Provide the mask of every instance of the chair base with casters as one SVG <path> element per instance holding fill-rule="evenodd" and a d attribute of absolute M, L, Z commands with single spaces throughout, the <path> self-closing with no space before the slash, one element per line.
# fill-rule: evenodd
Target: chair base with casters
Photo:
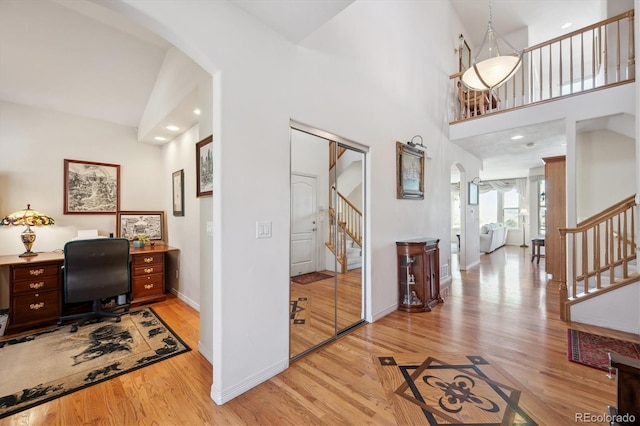
<path fill-rule="evenodd" d="M 93 300 L 92 311 L 64 316 L 60 318 L 57 324 L 61 327 L 65 322 L 73 320 L 80 320 L 71 324 L 70 332 L 76 332 L 80 326 L 94 320 L 100 320 L 103 318 L 114 318 L 116 323 L 121 321 L 121 316 L 128 313 L 130 305 L 128 304 L 119 306 L 109 310 L 103 310 L 101 307 L 101 300 Z M 121 312 L 115 312 L 121 310 Z"/>
<path fill-rule="evenodd" d="M 92 320 L 104 318 L 114 318 L 116 322 L 120 322 L 120 316 L 127 312 L 129 308 L 129 304 L 124 304 L 111 309 L 103 309 L 101 300 L 130 293 L 130 264 L 129 241 L 121 238 L 98 238 L 100 239 L 76 240 L 66 243 L 64 247 L 65 255 L 63 269 L 64 293 L 64 303 L 68 305 L 75 304 L 82 305 L 89 302 L 93 304 L 91 311 L 70 314 L 60 318 L 58 324 L 71 320 L 80 320 L 72 325 L 71 332 L 78 331 L 78 326 Z M 118 312 L 121 308 L 125 312 Z"/>

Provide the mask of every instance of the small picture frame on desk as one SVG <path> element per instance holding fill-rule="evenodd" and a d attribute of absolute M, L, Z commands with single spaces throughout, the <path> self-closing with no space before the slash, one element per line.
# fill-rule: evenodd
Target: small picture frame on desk
<path fill-rule="evenodd" d="M 173 216 L 184 216 L 184 172 L 182 168 L 181 170 L 177 171 L 172 174 L 173 202 Z"/>
<path fill-rule="evenodd" d="M 143 235 L 148 239 L 152 241 L 164 241 L 164 228 L 165 224 L 163 211 L 118 211 L 116 217 L 116 237 L 132 240 L 138 236 Z"/>

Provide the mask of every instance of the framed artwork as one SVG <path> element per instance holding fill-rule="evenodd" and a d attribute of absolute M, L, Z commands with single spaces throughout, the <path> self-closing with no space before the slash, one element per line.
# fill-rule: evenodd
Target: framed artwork
<path fill-rule="evenodd" d="M 177 171 L 172 174 L 172 183 L 173 205 L 173 216 L 184 216 L 184 172 L 182 168 L 181 170 Z"/>
<path fill-rule="evenodd" d="M 120 192 L 120 165 L 74 160 L 64 159 L 64 214 L 114 214 L 119 210 Z"/>
<path fill-rule="evenodd" d="M 397 185 L 397 199 L 424 199 L 424 151 L 400 142 L 396 142 L 396 149 Z"/>
<path fill-rule="evenodd" d="M 144 235 L 150 240 L 164 240 L 164 211 L 118 211 L 116 217 L 116 237 L 132 240 L 139 235 Z"/>
<path fill-rule="evenodd" d="M 209 136 L 196 144 L 196 164 L 197 188 L 196 193 L 197 197 L 212 196 L 213 184 L 213 154 L 212 150 L 213 146 L 212 140 L 212 136 Z"/>
<path fill-rule="evenodd" d="M 469 46 L 464 38 L 459 49 L 459 72 L 463 72 L 471 67 L 471 54 Z"/>
<path fill-rule="evenodd" d="M 479 201 L 479 185 L 473 182 L 469 182 L 468 193 L 468 199 L 469 197 L 468 204 L 471 205 L 478 205 Z"/>

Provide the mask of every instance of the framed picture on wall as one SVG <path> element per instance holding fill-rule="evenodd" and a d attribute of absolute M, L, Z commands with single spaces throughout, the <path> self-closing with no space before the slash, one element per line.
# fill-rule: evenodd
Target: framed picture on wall
<path fill-rule="evenodd" d="M 116 237 L 132 240 L 139 235 L 144 235 L 150 240 L 164 240 L 164 211 L 118 211 L 116 217 Z"/>
<path fill-rule="evenodd" d="M 424 199 L 424 151 L 400 142 L 396 142 L 397 192 L 397 199 Z"/>
<path fill-rule="evenodd" d="M 173 205 L 173 216 L 184 216 L 184 172 L 182 168 L 181 170 L 177 171 L 172 174 L 172 183 Z"/>
<path fill-rule="evenodd" d="M 114 214 L 119 210 L 120 192 L 120 165 L 64 159 L 64 214 Z"/>
<path fill-rule="evenodd" d="M 478 205 L 479 201 L 479 185 L 473 182 L 469 182 L 468 189 L 468 204 L 471 205 Z"/>
<path fill-rule="evenodd" d="M 212 196 L 213 184 L 213 154 L 212 150 L 213 146 L 212 140 L 212 136 L 209 136 L 196 144 L 196 178 L 197 189 L 196 193 L 197 197 Z"/>

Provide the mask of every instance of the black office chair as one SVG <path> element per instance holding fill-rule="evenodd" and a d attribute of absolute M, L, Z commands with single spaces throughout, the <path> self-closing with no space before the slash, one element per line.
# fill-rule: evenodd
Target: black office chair
<path fill-rule="evenodd" d="M 64 250 L 63 281 L 64 285 L 64 304 L 71 304 L 85 302 L 93 302 L 92 311 L 60 317 L 59 325 L 68 320 L 81 320 L 71 326 L 71 332 L 77 331 L 79 325 L 83 324 L 91 319 L 99 319 L 105 317 L 116 318 L 116 322 L 120 322 L 120 316 L 128 311 L 129 305 L 121 305 L 113 310 L 102 310 L 102 299 L 130 293 L 130 269 L 129 240 L 121 238 L 99 238 L 95 239 L 76 240 L 65 243 Z"/>

